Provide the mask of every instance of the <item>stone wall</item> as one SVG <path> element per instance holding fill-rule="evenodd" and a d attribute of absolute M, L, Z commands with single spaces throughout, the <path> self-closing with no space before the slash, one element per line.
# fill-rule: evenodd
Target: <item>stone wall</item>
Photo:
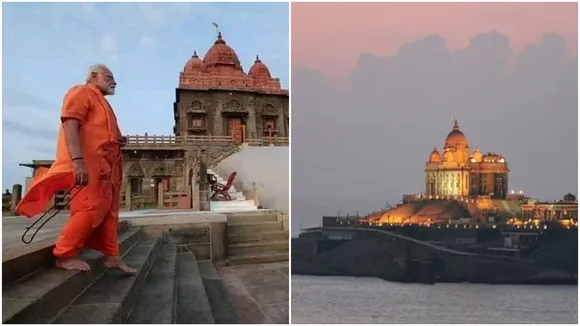
<path fill-rule="evenodd" d="M 220 136 L 227 136 L 227 128 L 222 114 L 241 114 L 246 116 L 246 138 L 259 138 L 264 136 L 264 116 L 276 117 L 276 128 L 280 137 L 289 137 L 288 119 L 289 115 L 289 99 L 288 95 L 264 94 L 251 92 L 216 90 L 212 91 L 178 90 L 175 108 L 179 115 L 179 124 L 177 128 L 182 135 L 187 134 L 188 125 L 187 114 L 190 113 L 205 116 L 205 134 Z"/>

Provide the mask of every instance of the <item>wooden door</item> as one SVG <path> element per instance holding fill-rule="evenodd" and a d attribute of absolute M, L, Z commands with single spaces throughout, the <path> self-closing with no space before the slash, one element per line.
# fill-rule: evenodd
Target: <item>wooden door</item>
<path fill-rule="evenodd" d="M 241 144 L 243 141 L 242 118 L 229 118 L 228 121 L 228 127 L 230 136 L 232 136 L 235 142 Z"/>

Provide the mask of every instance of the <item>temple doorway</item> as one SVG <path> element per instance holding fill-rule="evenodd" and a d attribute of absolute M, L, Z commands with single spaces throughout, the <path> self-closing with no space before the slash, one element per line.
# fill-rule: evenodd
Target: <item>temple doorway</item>
<path fill-rule="evenodd" d="M 236 144 L 241 144 L 245 142 L 246 138 L 246 122 L 244 117 L 239 115 L 229 115 L 225 117 L 227 122 L 226 125 L 227 131 L 227 135 L 231 136 Z"/>
<path fill-rule="evenodd" d="M 154 202 L 156 206 L 162 205 L 163 203 L 163 198 L 161 193 L 160 195 L 160 191 L 162 188 L 165 192 L 166 189 L 163 189 L 165 183 L 163 178 L 161 177 L 156 177 L 152 180 L 154 180 Z"/>
<path fill-rule="evenodd" d="M 142 180 L 141 178 L 133 177 L 129 179 L 130 193 L 132 196 L 136 196 L 141 195 L 142 191 Z"/>

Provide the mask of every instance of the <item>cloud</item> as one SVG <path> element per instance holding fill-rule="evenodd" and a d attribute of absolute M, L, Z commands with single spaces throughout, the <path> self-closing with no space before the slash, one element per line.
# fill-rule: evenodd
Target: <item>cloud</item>
<path fill-rule="evenodd" d="M 3 119 L 2 124 L 3 130 L 3 134 L 12 133 L 32 137 L 36 138 L 40 138 L 48 140 L 55 140 L 57 136 L 57 129 L 48 129 L 44 127 L 35 126 L 35 124 L 31 123 L 23 123 L 16 121 L 11 120 Z"/>
<path fill-rule="evenodd" d="M 101 47 L 102 51 L 106 54 L 113 63 L 115 63 L 118 61 L 117 46 L 117 42 L 116 38 L 112 35 L 107 33 L 102 36 L 101 41 Z"/>
<path fill-rule="evenodd" d="M 36 145 L 28 146 L 27 148 L 33 151 L 33 152 L 41 154 L 44 157 L 48 155 L 49 157 L 53 157 L 55 154 L 55 149 L 54 144 L 50 144 L 50 145 L 47 144 L 46 146 L 42 146 Z"/>
<path fill-rule="evenodd" d="M 444 37 L 434 35 L 402 46 L 397 54 L 392 56 L 360 55 L 356 68 L 350 75 L 347 86 L 340 87 L 317 71 L 293 66 L 292 79 L 292 182 L 293 200 L 320 201 L 335 201 L 334 206 L 325 207 L 327 213 L 374 210 L 382 206 L 365 206 L 371 201 L 378 203 L 388 200 L 393 204 L 400 200 L 403 193 L 418 193 L 424 190 L 424 165 L 434 146 L 440 148 L 452 126 L 451 116 L 457 117 L 461 129 L 466 135 L 471 150 L 478 146 L 482 152 L 496 152 L 506 156 L 510 169 L 510 188 L 522 189 L 529 195 L 544 199 L 558 199 L 571 189 L 577 189 L 578 168 L 578 66 L 577 57 L 570 58 L 563 39 L 557 34 L 546 34 L 538 45 L 528 47 L 523 53 L 514 54 L 508 37 L 497 31 L 474 36 L 466 48 L 451 52 Z M 312 223 L 318 223 L 319 216 L 313 216 Z"/>
<path fill-rule="evenodd" d="M 3 88 L 3 97 L 2 99 L 4 108 L 11 107 L 20 109 L 25 108 L 29 108 L 47 110 L 57 110 L 61 108 L 58 104 L 52 103 L 32 94 L 24 92 L 7 87 Z"/>
<path fill-rule="evenodd" d="M 164 25 L 166 21 L 166 11 L 160 7 L 154 4 L 150 3 L 140 3 L 138 5 L 139 11 L 148 24 L 156 27 L 160 27 Z"/>

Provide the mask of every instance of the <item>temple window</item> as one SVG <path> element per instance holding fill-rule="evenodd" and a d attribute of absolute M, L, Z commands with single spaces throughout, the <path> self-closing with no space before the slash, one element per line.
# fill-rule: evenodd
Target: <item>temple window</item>
<path fill-rule="evenodd" d="M 264 134 L 268 136 L 275 135 L 276 133 L 276 126 L 275 119 L 273 118 L 267 118 L 265 119 L 264 120 Z"/>
<path fill-rule="evenodd" d="M 188 128 L 196 128 L 194 129 L 200 128 L 204 128 L 205 124 L 205 121 L 204 116 L 200 115 L 188 114 Z"/>

